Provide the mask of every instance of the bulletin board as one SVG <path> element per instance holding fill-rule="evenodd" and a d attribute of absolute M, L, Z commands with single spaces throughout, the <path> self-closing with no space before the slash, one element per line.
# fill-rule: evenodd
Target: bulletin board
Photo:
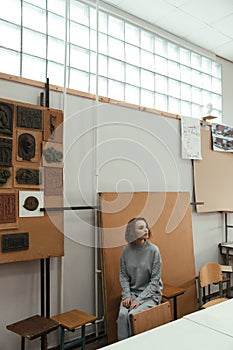
<path fill-rule="evenodd" d="M 124 238 L 126 225 L 129 220 L 134 217 L 145 217 L 148 222 L 152 232 L 152 236 L 151 241 L 159 247 L 161 254 L 163 264 L 162 271 L 162 280 L 165 283 L 184 288 L 186 292 L 177 298 L 178 313 L 178 317 L 193 312 L 197 309 L 197 300 L 195 274 L 194 253 L 193 245 L 192 228 L 190 204 L 190 194 L 185 192 L 180 193 L 174 192 L 158 192 L 114 193 L 100 193 L 102 236 L 102 258 L 103 280 L 104 297 L 106 328 L 109 343 L 115 342 L 117 339 L 117 327 L 116 322 L 118 314 L 121 292 L 121 287 L 119 281 L 119 263 L 121 254 L 123 247 L 126 243 Z"/>
<path fill-rule="evenodd" d="M 232 185 L 233 173 L 233 154 L 224 152 L 214 151 L 212 149 L 211 130 L 203 130 L 201 132 L 201 144 L 202 160 L 194 160 L 193 164 L 195 197 L 196 202 L 203 202 L 203 205 L 196 205 L 196 209 L 198 213 L 222 211 L 233 211 L 233 189 Z"/>
<path fill-rule="evenodd" d="M 0 264 L 5 263 L 39 259 L 64 255 L 63 216 L 63 211 L 47 211 L 43 208 L 63 207 L 63 130 L 63 115 L 62 111 L 4 99 L 0 99 Z"/>

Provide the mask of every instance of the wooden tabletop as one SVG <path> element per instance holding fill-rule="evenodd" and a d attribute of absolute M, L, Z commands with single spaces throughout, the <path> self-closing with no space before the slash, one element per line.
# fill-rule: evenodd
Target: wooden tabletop
<path fill-rule="evenodd" d="M 183 288 L 178 287 L 164 283 L 163 285 L 162 296 L 168 299 L 173 298 L 179 295 L 181 295 L 185 293 L 185 289 Z"/>
<path fill-rule="evenodd" d="M 39 315 L 36 315 L 23 320 L 22 320 L 6 326 L 7 329 L 20 335 L 30 340 L 31 340 L 48 333 L 58 328 L 59 324 L 54 320 L 49 319 L 43 317 Z"/>
<path fill-rule="evenodd" d="M 59 325 L 60 325 L 69 330 L 72 330 L 78 327 L 85 325 L 85 324 L 94 322 L 97 318 L 96 316 L 87 313 L 80 310 L 75 309 L 70 311 L 56 315 L 51 317 L 51 319 L 59 323 Z"/>

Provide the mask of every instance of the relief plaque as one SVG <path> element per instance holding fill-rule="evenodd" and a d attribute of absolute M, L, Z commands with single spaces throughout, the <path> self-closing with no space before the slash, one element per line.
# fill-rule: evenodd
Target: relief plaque
<path fill-rule="evenodd" d="M 43 126 L 42 119 L 42 110 L 23 106 L 17 106 L 17 127 L 27 128 L 32 129 L 42 130 L 42 124 Z"/>
<path fill-rule="evenodd" d="M 10 139 L 4 138 L 0 138 L 0 166 L 11 167 L 12 165 L 12 140 Z"/>
<path fill-rule="evenodd" d="M 63 193 L 63 168 L 54 168 L 46 167 L 44 170 L 44 185 L 45 195 L 49 195 L 51 196 L 62 195 Z"/>
<path fill-rule="evenodd" d="M 10 193 L 0 193 L 0 229 L 14 228 L 18 226 L 17 219 L 17 209 L 16 194 L 17 193 L 14 192 Z"/>
<path fill-rule="evenodd" d="M 1 102 L 0 103 L 0 133 L 6 136 L 12 136 L 13 130 L 13 123 L 14 109 L 14 105 L 12 104 Z"/>

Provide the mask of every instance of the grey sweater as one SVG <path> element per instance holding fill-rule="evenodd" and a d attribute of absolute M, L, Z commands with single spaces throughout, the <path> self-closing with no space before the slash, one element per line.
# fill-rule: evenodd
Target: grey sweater
<path fill-rule="evenodd" d="M 148 241 L 147 241 L 142 245 L 129 244 L 123 248 L 123 249 L 120 261 L 120 281 L 122 289 L 122 299 L 128 297 L 132 297 L 137 300 L 140 304 L 149 299 L 156 301 L 161 298 L 162 282 L 160 277 L 162 265 L 159 248 L 155 245 Z"/>

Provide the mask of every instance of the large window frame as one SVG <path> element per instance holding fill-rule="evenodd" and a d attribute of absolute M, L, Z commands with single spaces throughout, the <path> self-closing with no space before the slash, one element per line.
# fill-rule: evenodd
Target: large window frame
<path fill-rule="evenodd" d="M 1 53 L 0 72 L 43 82 L 48 77 L 51 84 L 64 87 L 64 64 L 67 63 L 66 88 L 80 91 L 113 99 L 175 114 L 199 118 L 203 116 L 205 106 L 211 103 L 213 107 L 212 113 L 220 122 L 222 118 L 222 80 L 221 65 L 210 58 L 168 40 L 149 30 L 111 13 L 103 9 L 99 10 L 98 17 L 98 29 L 96 25 L 96 8 L 85 1 L 70 0 L 67 22 L 65 17 L 66 11 L 65 0 L 8 0 L 0 14 L 0 24 L 2 33 L 7 32 L 7 36 L 2 35 L 0 39 L 0 49 Z M 65 49 L 65 41 L 67 37 L 67 49 Z M 97 28 L 98 30 L 98 48 L 97 44 Z"/>

